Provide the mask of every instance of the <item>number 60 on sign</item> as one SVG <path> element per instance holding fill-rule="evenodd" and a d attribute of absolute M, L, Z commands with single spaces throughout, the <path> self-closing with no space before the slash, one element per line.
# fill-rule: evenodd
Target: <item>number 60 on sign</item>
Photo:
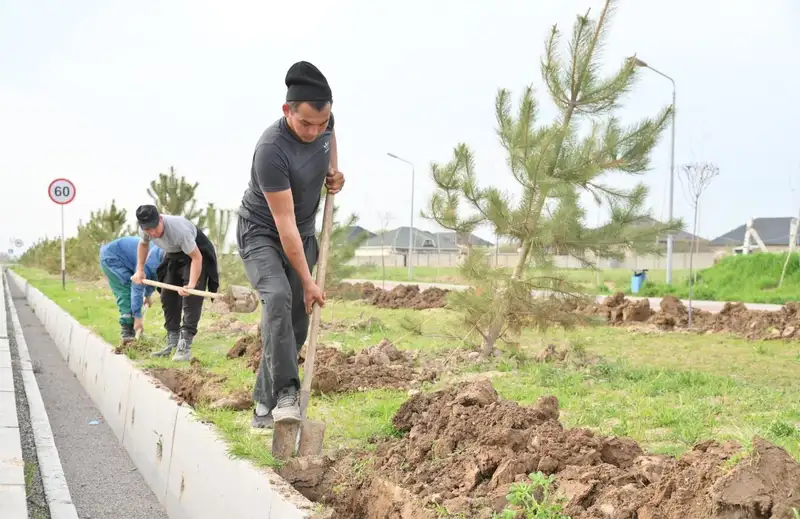
<path fill-rule="evenodd" d="M 60 178 L 51 182 L 48 189 L 48 193 L 51 200 L 57 204 L 62 205 L 68 204 L 74 200 L 76 192 L 74 184 L 69 179 Z"/>

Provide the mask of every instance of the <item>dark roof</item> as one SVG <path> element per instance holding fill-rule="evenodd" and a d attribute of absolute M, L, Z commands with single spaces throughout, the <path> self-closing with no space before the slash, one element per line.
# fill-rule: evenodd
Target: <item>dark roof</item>
<path fill-rule="evenodd" d="M 410 227 L 399 227 L 399 228 L 375 235 L 362 245 L 364 247 L 389 247 L 397 249 L 408 249 L 410 241 Z M 453 241 L 446 237 L 440 236 L 420 229 L 414 228 L 414 249 L 438 250 L 443 251 L 450 251 L 458 249 Z"/>
<path fill-rule="evenodd" d="M 377 235 L 368 230 L 360 226 L 356 225 L 348 227 L 347 238 L 348 241 L 352 241 L 358 237 L 362 234 L 367 234 L 368 239 Z"/>
<path fill-rule="evenodd" d="M 694 240 L 702 242 L 707 241 L 706 239 L 699 236 L 696 236 L 691 233 L 683 231 L 678 231 L 672 236 L 674 236 L 673 240 L 679 242 L 691 242 L 694 238 Z M 633 226 L 643 226 L 650 225 L 658 224 L 662 223 L 653 218 L 649 217 L 643 217 L 638 222 L 633 224 Z M 662 241 L 666 241 L 666 236 L 660 240 Z"/>
<path fill-rule="evenodd" d="M 489 247 L 494 245 L 492 243 L 473 234 L 470 234 L 468 239 L 470 244 L 474 246 L 483 247 Z M 455 243 L 458 243 L 457 237 L 457 233 L 452 231 L 446 232 L 438 232 L 434 234 L 441 237 L 446 238 Z"/>
<path fill-rule="evenodd" d="M 784 246 L 789 246 L 790 230 L 790 225 L 793 217 L 770 217 L 766 218 L 755 218 L 753 221 L 753 226 L 765 245 Z M 741 246 L 744 240 L 744 236 L 748 225 L 745 223 L 711 241 L 710 244 L 717 246 Z"/>

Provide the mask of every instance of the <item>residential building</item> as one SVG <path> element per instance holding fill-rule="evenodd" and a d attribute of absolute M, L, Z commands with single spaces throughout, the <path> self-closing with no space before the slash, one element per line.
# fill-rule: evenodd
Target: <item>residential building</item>
<path fill-rule="evenodd" d="M 753 226 L 769 252 L 780 252 L 788 250 L 790 241 L 790 228 L 793 217 L 767 217 L 753 219 Z M 710 244 L 715 250 L 730 251 L 737 253 L 741 252 L 748 223 L 745 223 L 712 240 Z M 751 239 L 751 251 L 760 250 L 756 240 Z M 800 245 L 800 240 L 795 245 Z"/>
<path fill-rule="evenodd" d="M 426 253 L 449 253 L 458 252 L 458 248 L 452 240 L 420 229 L 414 228 L 414 244 L 410 247 L 410 227 L 400 227 L 371 237 L 356 251 L 356 255 L 363 256 L 372 256 L 396 254 L 407 254 L 410 248 L 417 254 Z"/>

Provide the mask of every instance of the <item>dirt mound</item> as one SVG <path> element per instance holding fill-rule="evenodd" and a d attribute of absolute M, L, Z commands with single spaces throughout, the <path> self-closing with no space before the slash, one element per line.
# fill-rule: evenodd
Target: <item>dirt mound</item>
<path fill-rule="evenodd" d="M 377 445 L 369 475 L 358 480 L 343 474 L 347 467 L 329 460 L 317 460 L 318 473 L 314 480 L 304 479 L 298 489 L 334 506 L 339 517 L 374 519 L 389 517 L 403 519 L 436 517 L 431 508 L 465 517 L 488 519 L 508 506 L 507 496 L 512 484 L 525 481 L 534 471 L 555 476 L 555 494 L 566 499 L 564 512 L 573 519 L 738 519 L 751 518 L 792 519 L 791 507 L 800 507 L 800 465 L 780 448 L 756 437 L 752 455 L 729 469 L 724 466 L 741 448 L 735 443 L 704 442 L 679 459 L 646 453 L 631 439 L 598 436 L 586 429 L 565 429 L 558 420 L 559 412 L 557 398 L 545 395 L 532 407 L 501 400 L 489 381 L 481 380 L 448 388 L 436 393 L 415 395 L 398 410 L 392 423 L 406 436 Z M 350 459 L 345 461 L 363 472 L 364 462 L 355 463 Z"/>
<path fill-rule="evenodd" d="M 225 356 L 229 359 L 239 358 L 246 355 L 246 365 L 254 372 L 256 372 L 260 363 L 262 354 L 262 338 L 259 326 L 254 334 L 250 334 L 239 338 L 229 350 Z"/>
<path fill-rule="evenodd" d="M 732 333 L 748 339 L 783 339 L 800 338 L 800 304 L 793 302 L 788 303 L 777 311 L 766 311 L 750 310 L 742 303 L 728 302 L 718 314 L 694 308 L 692 312 L 693 324 L 692 329 L 700 332 L 725 333 Z M 678 328 L 688 328 L 688 309 L 681 300 L 669 294 L 661 299 L 659 311 L 655 311 L 651 308 L 647 299 L 635 300 L 626 299 L 623 293 L 619 292 L 599 303 L 573 303 L 574 310 L 585 315 L 603 315 L 609 324 L 614 325 L 637 323 L 647 323 L 664 330 L 670 330 Z"/>
<path fill-rule="evenodd" d="M 188 368 L 158 368 L 149 370 L 149 374 L 175 394 L 179 402 L 185 402 L 191 406 L 202 404 L 208 405 L 215 409 L 226 409 L 243 410 L 252 407 L 253 403 L 249 395 L 242 393 L 231 395 L 224 394 L 221 390 L 222 383 L 226 380 L 225 376 L 218 375 L 205 370 L 196 359 L 192 359 Z"/>
<path fill-rule="evenodd" d="M 350 352 L 346 353 L 334 348 L 322 347 L 318 348 L 316 354 L 314 378 L 312 382 L 312 390 L 321 393 L 334 393 L 379 388 L 408 389 L 419 387 L 422 382 L 435 380 L 437 376 L 435 371 L 417 368 L 415 360 L 409 352 L 401 352 L 386 339 L 382 339 L 379 344 L 366 348 L 358 353 Z"/>
<path fill-rule="evenodd" d="M 208 327 L 208 331 L 218 333 L 245 333 L 252 330 L 256 325 L 246 323 L 242 321 L 234 314 L 228 313 L 214 320 Z"/>
<path fill-rule="evenodd" d="M 381 289 L 376 289 L 371 299 L 371 304 L 383 308 L 395 309 L 400 308 L 408 308 L 420 310 L 434 308 L 442 308 L 446 306 L 446 296 L 448 291 L 435 287 L 428 288 L 421 291 L 418 285 L 398 285 L 389 291 L 385 291 Z"/>
<path fill-rule="evenodd" d="M 604 299 L 602 303 L 589 302 L 588 300 L 578 300 L 566 303 L 574 305 L 574 309 L 586 315 L 603 315 L 610 324 L 615 324 L 639 322 L 647 322 L 655 313 L 651 308 L 648 300 L 644 299 L 636 301 L 630 300 L 625 297 L 623 293 L 619 292 Z"/>
<path fill-rule="evenodd" d="M 437 287 L 433 287 L 421 290 L 418 285 L 397 285 L 390 290 L 384 290 L 369 282 L 352 284 L 344 283 L 339 284 L 330 289 L 326 290 L 328 297 L 347 300 L 364 299 L 371 304 L 379 307 L 392 309 L 407 308 L 419 310 L 433 308 L 442 308 L 446 306 L 446 296 L 449 291 Z"/>

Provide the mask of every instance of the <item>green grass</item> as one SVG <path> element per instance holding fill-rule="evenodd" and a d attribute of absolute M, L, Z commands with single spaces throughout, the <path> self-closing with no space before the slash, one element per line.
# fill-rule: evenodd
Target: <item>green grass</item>
<path fill-rule="evenodd" d="M 736 301 L 755 303 L 783 304 L 788 301 L 800 301 L 800 255 L 794 254 L 788 264 L 783 284 L 778 287 L 782 270 L 788 253 L 754 253 L 747 255 L 729 256 L 724 258 L 715 266 L 699 271 L 694 291 L 694 298 L 700 300 Z M 687 298 L 689 294 L 688 278 L 669 287 L 656 281 L 645 287 L 644 294 L 650 296 L 658 296 L 672 294 L 682 298 Z"/>
<path fill-rule="evenodd" d="M 527 330 L 521 339 L 522 350 L 483 364 L 462 366 L 463 372 L 450 375 L 434 387 L 489 371 L 502 396 L 528 405 L 544 394 L 553 394 L 560 400 L 564 425 L 588 427 L 601 433 L 632 437 L 654 453 L 680 454 L 706 438 L 734 439 L 746 446 L 756 434 L 786 448 L 797 459 L 800 455 L 800 342 L 747 341 L 724 335 L 698 335 L 686 333 L 636 333 L 624 329 L 600 326 L 569 331 L 555 330 L 544 336 Z M 321 343 L 357 351 L 386 337 L 400 348 L 419 351 L 422 358 L 440 359 L 466 347 L 457 314 L 445 309 L 422 311 L 378 309 L 360 302 L 330 301 L 323 312 L 324 330 Z M 407 396 L 403 391 L 375 390 L 312 398 L 308 416 L 326 421 L 326 448 L 369 448 L 369 438 L 394 436 L 391 418 Z M 21 275 L 89 327 L 114 344 L 118 340 L 117 313 L 108 289 L 101 283 L 70 283 L 63 292 L 59 280 L 34 269 L 18 269 Z M 208 331 L 218 316 L 206 311 L 192 352 L 206 369 L 227 376 L 225 391 L 250 390 L 255 378 L 243 359 L 227 360 L 224 355 L 236 338 L 236 333 Z M 199 406 L 198 416 L 215 424 L 229 442 L 232 454 L 265 465 L 276 465 L 270 454 L 270 436 L 253 435 L 249 430 L 250 412 L 215 411 Z M 527 360 L 547 342 L 576 344 L 602 361 L 587 368 L 536 364 Z M 146 315 L 145 330 L 155 343 L 163 341 L 162 314 L 157 306 Z M 171 360 L 138 359 L 143 367 L 174 366 Z M 256 322 L 258 314 L 238 316 L 250 325 Z"/>
<path fill-rule="evenodd" d="M 795 255 L 789 263 L 783 285 L 777 287 L 787 254 L 755 253 L 749 255 L 729 256 L 722 259 L 717 265 L 698 271 L 694 294 L 694 300 L 738 301 L 748 303 L 784 304 L 789 301 L 800 301 L 800 255 Z M 619 291 L 629 294 L 632 271 L 628 269 L 609 269 L 600 271 L 598 284 L 598 273 L 589 269 L 564 269 L 559 272 L 567 279 L 589 293 L 603 294 Z M 669 294 L 685 299 L 689 297 L 689 269 L 673 270 L 673 282 L 671 286 L 665 283 L 665 270 L 648 271 L 646 284 L 638 296 L 659 297 Z M 468 284 L 458 267 L 415 267 L 413 281 Z M 379 267 L 359 267 L 351 277 L 378 281 L 384 278 L 383 270 Z M 408 269 L 401 267 L 390 267 L 385 270 L 385 280 L 408 282 Z M 531 275 L 536 275 L 536 270 L 530 270 Z"/>

